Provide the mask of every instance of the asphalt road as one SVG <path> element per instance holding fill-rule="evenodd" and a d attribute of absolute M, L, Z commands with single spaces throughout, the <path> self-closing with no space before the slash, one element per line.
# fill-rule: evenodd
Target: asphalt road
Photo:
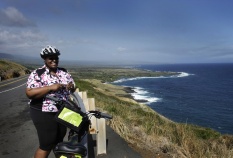
<path fill-rule="evenodd" d="M 15 157 L 26 158 L 32 158 L 34 153 L 38 146 L 37 134 L 29 115 L 28 99 L 25 94 L 26 81 L 28 76 L 21 77 L 0 82 L 0 147 L 0 158 L 11 158 Z M 107 126 L 107 140 L 108 144 L 107 149 L 107 155 L 96 155 L 95 136 L 89 136 L 89 158 L 139 158 L 141 157 L 137 152 L 130 148 L 126 142 L 117 134 L 113 130 Z M 48 158 L 55 158 L 52 152 Z"/>

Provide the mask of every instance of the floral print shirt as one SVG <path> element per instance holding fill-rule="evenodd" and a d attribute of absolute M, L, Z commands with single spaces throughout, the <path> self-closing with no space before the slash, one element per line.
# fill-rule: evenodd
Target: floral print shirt
<path fill-rule="evenodd" d="M 47 86 L 49 86 L 56 83 L 63 84 L 67 84 L 70 82 L 71 82 L 75 85 L 73 78 L 71 76 L 68 72 L 64 71 L 66 69 L 61 68 L 57 68 L 56 76 L 51 75 L 48 68 L 44 65 L 44 66 L 38 69 L 33 71 L 30 75 L 27 82 L 27 88 L 37 88 Z M 42 105 L 42 111 L 45 112 L 57 112 L 58 110 L 58 109 L 54 101 L 46 98 L 43 98 Z M 55 97 L 60 99 L 67 100 L 70 93 L 69 91 L 65 89 L 63 89 L 59 90 L 54 92 L 54 91 L 49 92 L 47 95 Z M 39 69 L 45 69 L 45 71 L 39 76 L 37 72 L 38 72 Z M 32 101 L 31 99 L 30 102 Z"/>

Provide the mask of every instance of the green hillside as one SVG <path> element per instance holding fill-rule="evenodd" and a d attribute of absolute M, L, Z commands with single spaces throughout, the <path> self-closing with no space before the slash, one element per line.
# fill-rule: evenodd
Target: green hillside
<path fill-rule="evenodd" d="M 30 73 L 30 71 L 25 67 L 17 63 L 7 60 L 0 59 L 0 74 L 1 80 L 4 80 L 12 78 L 17 77 Z"/>

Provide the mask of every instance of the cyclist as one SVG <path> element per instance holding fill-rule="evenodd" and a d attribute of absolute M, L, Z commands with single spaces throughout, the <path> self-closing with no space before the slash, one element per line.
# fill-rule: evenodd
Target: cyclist
<path fill-rule="evenodd" d="M 58 67 L 60 51 L 56 48 L 52 46 L 48 46 L 43 48 L 40 54 L 41 57 L 44 61 L 44 66 L 33 71 L 30 75 L 27 82 L 26 93 L 27 96 L 30 100 L 29 105 L 30 103 L 30 115 L 33 122 L 37 131 L 39 142 L 39 147 L 34 154 L 34 158 L 47 158 L 49 154 L 53 148 L 57 143 L 62 142 L 64 137 L 66 133 L 66 127 L 58 123 L 54 120 L 54 116 L 59 109 L 56 105 L 54 101 L 45 98 L 46 95 L 52 96 L 61 99 L 67 100 L 70 93 L 75 91 L 75 84 L 72 76 L 68 73 L 66 69 Z"/>

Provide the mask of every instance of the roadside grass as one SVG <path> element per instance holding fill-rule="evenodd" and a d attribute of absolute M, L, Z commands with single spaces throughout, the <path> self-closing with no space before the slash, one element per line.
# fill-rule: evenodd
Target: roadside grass
<path fill-rule="evenodd" d="M 233 157 L 233 136 L 229 135 L 223 135 L 211 129 L 189 124 L 180 123 L 176 123 L 162 116 L 146 106 L 136 103 L 123 100 L 116 96 L 107 94 L 107 91 L 99 91 L 99 86 L 83 80 L 77 79 L 76 83 L 80 91 L 87 91 L 88 97 L 91 98 L 95 98 L 95 102 L 97 107 L 109 113 L 114 116 L 113 120 L 109 124 L 116 132 L 128 142 L 142 153 L 143 157 L 150 157 L 156 154 L 161 153 L 165 154 L 169 157 L 178 157 L 199 158 L 205 157 L 210 158 L 214 157 L 229 158 Z"/>
<path fill-rule="evenodd" d="M 24 67 L 22 66 L 21 65 L 14 62 L 8 61 L 9 60 L 0 59 L 0 69 L 3 70 L 11 69 L 17 67 Z"/>

